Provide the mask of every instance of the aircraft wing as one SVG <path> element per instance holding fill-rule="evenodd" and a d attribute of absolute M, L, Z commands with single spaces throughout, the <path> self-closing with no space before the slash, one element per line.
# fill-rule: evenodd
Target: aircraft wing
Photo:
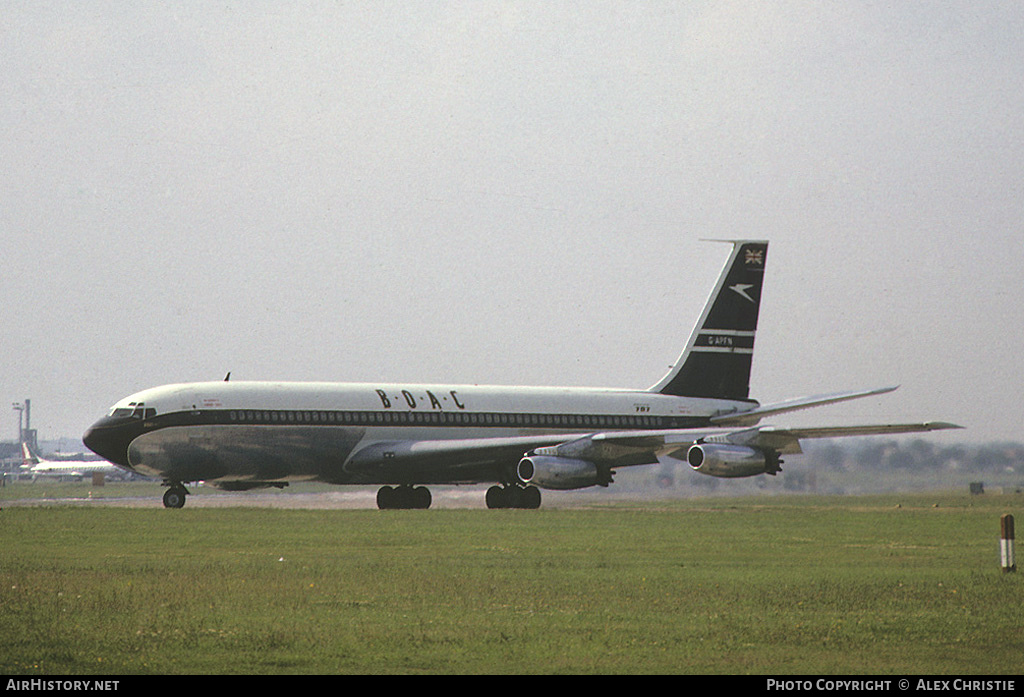
<path fill-rule="evenodd" d="M 782 454 L 795 454 L 801 452 L 799 440 L 853 436 L 887 435 L 963 428 L 957 425 L 943 422 L 803 428 L 786 428 L 771 426 L 761 426 L 738 430 L 715 430 L 711 429 L 597 433 L 575 438 L 551 447 L 535 448 L 535 454 L 588 460 L 612 466 L 624 466 L 650 463 L 662 456 L 684 459 L 690 446 L 699 443 L 734 445 L 773 451 Z"/>
<path fill-rule="evenodd" d="M 766 405 L 762 405 L 750 410 L 717 415 L 710 419 L 713 424 L 724 426 L 740 426 L 756 424 L 763 417 L 836 403 L 849 400 L 888 393 L 897 390 L 898 385 L 867 390 L 862 390 L 805 397 L 785 401 Z"/>
<path fill-rule="evenodd" d="M 479 480 L 483 472 L 510 477 L 521 458 L 532 455 L 588 461 L 604 469 L 657 463 L 661 456 L 684 460 L 690 447 L 696 444 L 715 444 L 737 446 L 782 454 L 800 453 L 800 439 L 897 434 L 930 431 L 961 427 L 943 422 L 810 428 L 786 428 L 763 426 L 735 430 L 721 429 L 680 429 L 540 435 L 510 437 L 419 441 L 395 441 L 374 443 L 356 452 L 343 466 L 352 475 L 392 476 L 398 481 L 409 479 L 426 482 L 443 475 L 457 482 L 464 473 L 466 481 Z"/>

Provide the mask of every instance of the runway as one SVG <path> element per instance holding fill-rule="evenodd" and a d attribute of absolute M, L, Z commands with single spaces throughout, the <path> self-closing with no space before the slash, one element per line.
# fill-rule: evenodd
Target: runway
<path fill-rule="evenodd" d="M 342 510 L 377 509 L 375 489 L 348 489 L 340 488 L 336 491 L 310 492 L 264 491 L 242 492 L 220 492 L 191 488 L 185 509 L 200 508 L 261 508 L 323 510 L 337 509 Z M 108 489 L 103 495 L 91 496 L 23 498 L 0 501 L 0 508 L 51 506 L 92 506 L 130 508 L 164 508 L 160 495 L 111 496 Z M 486 509 L 485 496 L 486 488 L 470 487 L 431 488 L 432 500 L 431 509 Z M 635 494 L 620 494 L 605 491 L 601 492 L 545 492 L 542 508 L 570 508 L 604 504 L 638 498 Z"/>

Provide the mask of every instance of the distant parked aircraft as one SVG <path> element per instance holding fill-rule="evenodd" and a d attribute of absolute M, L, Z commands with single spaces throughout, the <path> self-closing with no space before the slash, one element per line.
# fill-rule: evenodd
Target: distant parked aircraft
<path fill-rule="evenodd" d="M 47 460 L 34 453 L 27 442 L 22 442 L 23 461 L 22 468 L 34 476 L 79 477 L 90 476 L 94 473 L 121 475 L 128 474 L 127 470 L 104 461 L 95 460 L 89 461 L 61 461 Z"/>

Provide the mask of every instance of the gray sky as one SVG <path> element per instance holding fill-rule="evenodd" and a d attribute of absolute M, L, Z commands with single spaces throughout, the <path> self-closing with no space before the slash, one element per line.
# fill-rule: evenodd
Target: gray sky
<path fill-rule="evenodd" d="M 139 389 L 170 382 L 232 378 L 648 387 L 660 379 L 683 346 L 729 249 L 700 239 L 752 237 L 771 240 L 751 395 L 764 402 L 832 391 L 902 384 L 896 394 L 776 419 L 777 423 L 823 424 L 936 419 L 959 422 L 971 430 L 939 439 L 1021 439 L 1024 258 L 1024 7 L 1018 2 L 305 2 L 55 3 L 6 1 L 0 26 L 0 320 L 4 329 L 0 387 L 8 403 L 30 398 L 41 439 L 78 436 L 116 400 Z M 15 438 L 18 415 L 5 404 L 0 439 Z"/>

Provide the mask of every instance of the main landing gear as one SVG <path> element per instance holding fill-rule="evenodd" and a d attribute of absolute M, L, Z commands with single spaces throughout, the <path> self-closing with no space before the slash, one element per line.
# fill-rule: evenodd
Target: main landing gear
<path fill-rule="evenodd" d="M 486 504 L 489 509 L 502 509 L 506 508 L 527 509 L 539 509 L 541 502 L 541 492 L 536 486 L 519 486 L 515 485 L 503 486 L 494 485 L 488 489 L 486 495 Z"/>
<path fill-rule="evenodd" d="M 382 510 L 387 509 L 429 509 L 432 499 L 430 492 L 427 488 L 403 485 L 396 487 L 385 486 L 378 490 L 376 499 L 378 508 Z"/>
<path fill-rule="evenodd" d="M 168 483 L 170 487 L 163 496 L 163 505 L 167 508 L 173 508 L 177 509 L 182 508 L 185 504 L 188 493 L 184 486 L 177 482 Z"/>
<path fill-rule="evenodd" d="M 487 508 L 492 509 L 538 509 L 541 504 L 541 492 L 536 486 L 507 485 L 501 486 L 494 485 L 488 489 L 485 497 Z M 428 509 L 433 501 L 430 492 L 427 488 L 420 486 L 401 485 L 396 487 L 384 486 L 378 490 L 376 500 L 378 509 Z"/>

